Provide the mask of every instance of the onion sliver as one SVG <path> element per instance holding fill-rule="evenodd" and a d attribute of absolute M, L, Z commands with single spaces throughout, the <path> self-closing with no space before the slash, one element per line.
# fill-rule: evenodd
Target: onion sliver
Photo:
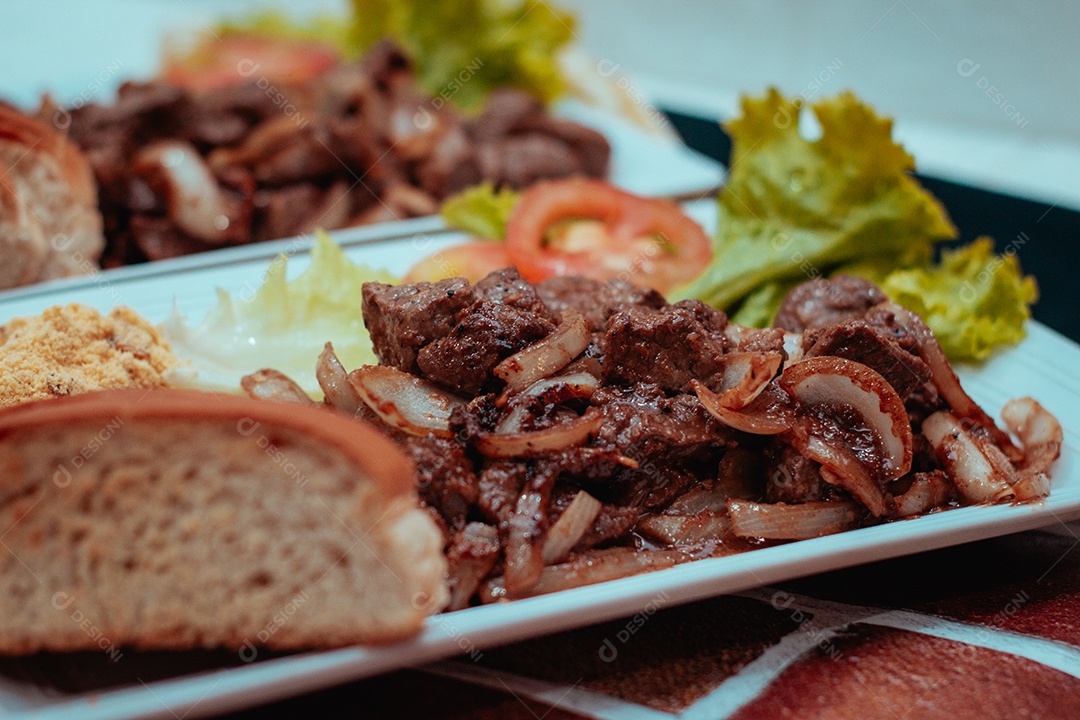
<path fill-rule="evenodd" d="M 880 374 L 863 364 L 838 357 L 824 356 L 804 360 L 787 367 L 780 379 L 781 386 L 803 406 L 842 406 L 854 410 L 879 443 L 882 454 L 880 462 L 884 480 L 891 480 L 906 474 L 910 469 L 913 451 L 913 440 L 909 418 L 903 403 L 892 386 Z"/>
<path fill-rule="evenodd" d="M 256 372 L 242 377 L 241 386 L 250 397 L 263 400 L 310 405 L 316 404 L 307 394 L 300 385 L 282 372 L 272 369 L 263 369 Z"/>
<path fill-rule="evenodd" d="M 156 142 L 140 151 L 133 162 L 137 169 L 154 168 L 167 183 L 169 214 L 179 227 L 187 233 L 207 242 L 223 242 L 226 238 L 225 233 L 231 222 L 221 189 L 216 179 L 196 149 L 188 142 L 176 140 Z"/>
<path fill-rule="evenodd" d="M 692 515 L 674 514 L 667 513 L 649 516 L 639 522 L 636 529 L 668 545 L 675 546 L 689 546 L 731 539 L 731 520 L 726 512 L 706 510 Z"/>
<path fill-rule="evenodd" d="M 895 497 L 894 503 L 896 516 L 907 517 L 923 515 L 931 510 L 944 504 L 949 498 L 951 485 L 944 473 L 939 470 L 931 473 L 917 473 L 909 489 L 904 493 Z"/>
<path fill-rule="evenodd" d="M 932 381 L 955 415 L 976 422 L 987 430 L 996 444 L 1008 453 L 1016 450 L 1007 434 L 997 427 L 993 419 L 964 391 L 956 374 L 933 333 L 919 315 L 890 300 L 878 306 L 891 312 L 912 334 L 917 343 L 919 354 L 931 370 Z"/>
<path fill-rule="evenodd" d="M 493 433 L 483 434 L 476 438 L 475 446 L 480 453 L 490 457 L 518 457 L 579 445 L 598 429 L 602 423 L 603 417 L 601 411 L 595 407 L 589 409 L 584 415 L 571 422 L 535 431 L 503 434 Z"/>
<path fill-rule="evenodd" d="M 689 559 L 688 555 L 677 550 L 639 550 L 635 548 L 620 547 L 601 550 L 578 556 L 564 563 L 543 568 L 539 581 L 522 597 L 539 595 L 616 579 L 643 572 L 667 568 Z M 507 598 L 504 578 L 498 577 L 487 581 L 482 587 L 479 594 L 482 602 L 487 603 Z"/>
<path fill-rule="evenodd" d="M 691 384 L 699 400 L 708 412 L 722 424 L 742 432 L 761 435 L 776 435 L 786 431 L 794 424 L 795 416 L 792 408 L 779 404 L 763 409 L 756 407 L 757 403 L 752 404 L 748 407 L 733 409 L 726 406 L 721 393 L 715 393 L 694 379 Z"/>
<path fill-rule="evenodd" d="M 518 395 L 515 401 L 521 400 L 527 397 L 539 397 L 553 391 L 559 396 L 556 402 L 563 402 L 570 399 L 591 397 L 600 381 L 594 376 L 584 371 L 540 380 L 530 386 Z M 496 433 L 512 433 L 521 432 L 524 422 L 531 415 L 528 402 L 517 402 L 500 420 L 495 429 Z"/>
<path fill-rule="evenodd" d="M 1028 396 L 1008 401 L 1003 408 L 1001 414 L 1006 426 L 1019 439 L 1024 452 L 1024 459 L 1021 466 L 1022 471 L 1045 472 L 1059 455 L 1063 441 L 1063 430 L 1058 420 L 1037 402 Z"/>
<path fill-rule="evenodd" d="M 780 503 L 771 504 L 731 499 L 728 503 L 728 511 L 732 521 L 732 530 L 738 537 L 780 540 L 800 540 L 832 534 L 846 530 L 853 526 L 857 518 L 856 508 L 848 502 L 817 501 L 788 505 Z"/>
<path fill-rule="evenodd" d="M 592 524 L 601 510 L 601 503 L 582 489 L 576 495 L 557 520 L 548 530 L 543 547 L 543 564 L 548 565 L 562 561 Z"/>
<path fill-rule="evenodd" d="M 431 434 L 442 437 L 453 437 L 449 427 L 449 417 L 454 408 L 464 403 L 462 399 L 448 393 L 428 382 L 407 373 L 388 366 L 363 366 L 349 373 L 348 380 L 366 405 L 387 424 L 412 435 L 425 436 Z"/>
<path fill-rule="evenodd" d="M 356 390 L 348 380 L 348 376 L 333 348 L 332 343 L 327 342 L 318 360 L 316 368 L 316 378 L 325 396 L 327 403 L 338 410 L 354 415 L 364 403 Z"/>
<path fill-rule="evenodd" d="M 560 325 L 548 336 L 500 362 L 494 369 L 494 374 L 505 381 L 507 385 L 505 394 L 510 395 L 521 391 L 539 380 L 551 375 L 565 367 L 587 348 L 590 338 L 588 326 L 584 317 L 575 310 L 568 309 L 562 312 Z"/>
<path fill-rule="evenodd" d="M 721 389 L 718 396 L 720 404 L 729 409 L 741 409 L 757 398 L 776 374 L 783 361 L 782 354 L 773 352 L 738 352 L 724 355 L 724 366 Z"/>
<path fill-rule="evenodd" d="M 967 432 L 956 417 L 948 411 L 937 411 L 922 422 L 922 431 L 935 450 L 936 455 L 964 499 L 972 503 L 992 503 L 1009 497 L 1014 494 L 1007 482 L 983 453 L 978 444 Z"/>

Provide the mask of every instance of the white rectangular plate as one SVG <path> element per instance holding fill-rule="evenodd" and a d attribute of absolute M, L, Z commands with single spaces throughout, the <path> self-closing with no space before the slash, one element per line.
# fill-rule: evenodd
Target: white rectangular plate
<path fill-rule="evenodd" d="M 421 635 L 408 642 L 380 648 L 356 648 L 292 655 L 170 679 L 135 683 L 89 694 L 64 694 L 53 688 L 0 675 L 0 716 L 18 718 L 192 717 L 222 712 L 482 648 L 637 613 L 650 603 L 674 604 L 830 570 L 1064 522 L 1080 517 L 1080 383 L 1073 372 L 1080 364 L 1080 347 L 1034 322 L 1021 346 L 1001 353 L 982 367 L 959 369 L 967 390 L 994 415 L 1008 398 L 1031 394 L 1059 417 L 1066 431 L 1063 458 L 1055 465 L 1051 497 L 1039 505 L 972 507 L 721 558 L 700 560 L 666 570 L 541 597 L 465 610 L 429 619 Z M 131 306 L 156 323 L 164 319 L 175 305 L 195 323 L 215 301 L 215 286 L 237 294 L 251 293 L 260 283 L 269 259 L 279 252 L 291 254 L 290 276 L 306 268 L 308 241 L 301 238 L 103 273 L 97 277 L 43 285 L 0 295 L 0 321 L 38 312 L 53 304 L 78 301 L 107 311 L 119 303 Z M 440 234 L 430 219 L 337 233 L 336 237 L 353 259 L 400 272 L 425 253 L 458 238 Z M 712 202 L 692 208 L 707 224 Z M 141 662 L 135 654 L 121 663 Z"/>

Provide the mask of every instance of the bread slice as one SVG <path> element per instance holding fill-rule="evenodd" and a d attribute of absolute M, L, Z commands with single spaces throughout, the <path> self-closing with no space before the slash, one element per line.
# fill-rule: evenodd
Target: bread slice
<path fill-rule="evenodd" d="M 397 641 L 418 632 L 425 615 L 442 607 L 447 597 L 442 535 L 417 502 L 411 463 L 398 447 L 372 427 L 330 410 L 190 391 L 123 389 L 30 403 L 0 411 L 0 654 L 124 647 L 167 649 L 226 647 L 254 656 L 255 648 L 299 649 Z"/>
<path fill-rule="evenodd" d="M 0 256 L 5 260 L 0 266 L 0 289 L 32 282 L 89 273 L 95 270 L 105 244 L 97 201 L 97 188 L 90 164 L 80 149 L 60 130 L 0 102 Z"/>

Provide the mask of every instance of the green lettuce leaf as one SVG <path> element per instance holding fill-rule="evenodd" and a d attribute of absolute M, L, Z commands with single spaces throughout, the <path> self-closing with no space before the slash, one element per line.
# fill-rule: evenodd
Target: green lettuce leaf
<path fill-rule="evenodd" d="M 726 125 L 733 141 L 732 168 L 719 197 L 719 225 L 713 261 L 699 278 L 676 294 L 682 297 L 696 297 L 727 310 L 765 283 L 802 279 L 827 274 L 832 267 L 864 257 L 883 254 L 899 258 L 908 264 L 931 257 L 933 242 L 954 238 L 957 233 L 941 204 L 910 175 L 914 165 L 912 157 L 891 139 L 891 119 L 881 118 L 849 92 L 811 106 L 822 132 L 819 139 L 806 139 L 800 132 L 800 103 L 771 90 L 762 98 L 743 97 L 742 116 Z"/>
<path fill-rule="evenodd" d="M 310 262 L 308 269 L 295 279 L 287 280 L 287 258 L 283 254 L 269 264 L 262 286 L 241 291 L 236 298 L 219 288 L 218 302 L 198 325 L 190 325 L 176 309 L 161 327 L 178 357 L 188 363 L 173 379 L 177 384 L 224 392 L 239 392 L 240 377 L 269 366 L 286 373 L 316 398 L 322 395 L 315 376 L 316 361 L 326 342 L 333 342 L 337 355 L 346 369 L 378 362 L 363 322 L 360 298 L 362 283 L 369 281 L 396 283 L 399 279 L 384 271 L 353 263 L 325 232 L 317 231 Z"/>
<path fill-rule="evenodd" d="M 560 95 L 565 87 L 557 62 L 557 51 L 573 38 L 575 21 L 572 15 L 555 8 L 543 0 L 520 0 L 514 3 L 495 0 L 457 0 L 453 2 L 424 3 L 395 0 L 352 0 L 355 47 L 364 50 L 381 37 L 390 36 L 404 47 L 416 65 L 421 86 L 430 93 L 443 96 L 464 109 L 477 110 L 490 89 L 508 85 L 518 87 L 547 102 Z"/>
<path fill-rule="evenodd" d="M 465 231 L 478 238 L 500 240 L 505 238 L 507 222 L 512 211 L 522 195 L 508 188 L 498 190 L 490 183 L 483 183 L 462 191 L 446 199 L 441 206 L 440 213 L 448 226 Z"/>
<path fill-rule="evenodd" d="M 1024 276 L 1014 254 L 994 255 L 992 239 L 981 238 L 963 247 L 942 253 L 941 262 L 936 266 L 893 271 L 881 283 L 883 290 L 894 300 L 921 315 L 934 332 L 949 358 L 953 360 L 984 360 L 998 346 L 1019 343 L 1025 336 L 1024 324 L 1030 317 L 1029 306 L 1036 301 L 1038 294 L 1037 284 L 1033 276 Z"/>
<path fill-rule="evenodd" d="M 360 57 L 381 38 L 389 37 L 403 47 L 416 67 L 418 83 L 427 93 L 469 111 L 478 111 L 490 90 L 503 86 L 517 87 L 548 103 L 562 94 L 566 88 L 557 59 L 559 50 L 574 37 L 575 17 L 542 0 L 456 0 L 452 2 L 424 3 L 414 0 L 352 0 L 350 18 L 322 14 L 300 22 L 281 12 L 264 10 L 219 24 L 219 32 L 254 32 L 284 38 L 321 41 L 336 48 L 347 60 Z"/>

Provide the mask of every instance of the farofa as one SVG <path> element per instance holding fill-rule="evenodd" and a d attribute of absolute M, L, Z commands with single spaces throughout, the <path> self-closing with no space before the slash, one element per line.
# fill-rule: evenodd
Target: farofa
<path fill-rule="evenodd" d="M 0 408 L 36 399 L 50 398 L 109 388 L 160 388 L 170 385 L 164 374 L 179 362 L 161 333 L 131 309 L 124 307 L 114 309 L 106 316 L 87 306 L 73 303 L 65 306 L 53 306 L 37 316 L 14 319 L 0 327 Z"/>

